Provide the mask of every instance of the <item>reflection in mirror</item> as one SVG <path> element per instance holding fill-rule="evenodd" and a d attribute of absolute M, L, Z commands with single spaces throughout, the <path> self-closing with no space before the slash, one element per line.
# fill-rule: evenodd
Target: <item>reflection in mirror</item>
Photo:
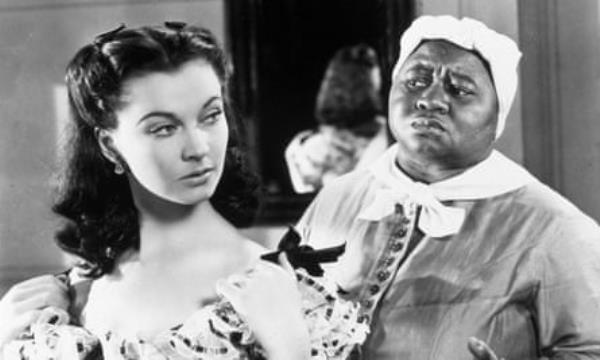
<path fill-rule="evenodd" d="M 285 149 L 285 159 L 295 193 L 306 193 L 315 192 L 338 177 L 353 170 L 365 168 L 384 152 L 390 143 L 386 125 L 387 121 L 384 113 L 381 92 L 381 71 L 375 50 L 364 43 L 340 48 L 328 63 L 317 94 L 314 113 L 318 128 L 303 130 L 294 136 Z"/>
<path fill-rule="evenodd" d="M 316 126 L 314 111 L 317 93 L 328 62 L 339 48 L 362 43 L 371 47 L 379 54 L 382 76 L 381 94 L 387 94 L 389 87 L 389 75 L 398 51 L 398 37 L 410 22 L 413 16 L 412 2 L 397 0 L 359 0 L 350 2 L 343 0 L 285 0 L 270 2 L 254 0 L 225 0 L 226 41 L 233 60 L 235 97 L 238 101 L 238 109 L 247 120 L 249 140 L 253 153 L 253 162 L 262 177 L 266 192 L 266 198 L 258 222 L 264 224 L 282 224 L 296 221 L 315 193 L 298 194 L 294 191 L 284 157 L 285 148 L 298 132 Z M 387 96 L 383 96 L 384 112 Z"/>

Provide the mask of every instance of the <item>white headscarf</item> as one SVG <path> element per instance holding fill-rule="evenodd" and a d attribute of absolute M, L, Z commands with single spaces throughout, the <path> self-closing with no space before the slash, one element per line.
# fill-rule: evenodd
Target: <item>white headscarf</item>
<path fill-rule="evenodd" d="M 394 67 L 392 81 L 395 79 L 402 65 L 423 40 L 431 40 L 435 39 L 448 41 L 468 50 L 476 50 L 489 64 L 496 91 L 499 106 L 496 139 L 502 134 L 507 116 L 514 98 L 518 81 L 517 68 L 521 53 L 513 40 L 489 28 L 481 22 L 468 18 L 458 19 L 448 15 L 441 16 L 422 16 L 416 19 L 404 33 L 401 38 L 399 59 Z"/>

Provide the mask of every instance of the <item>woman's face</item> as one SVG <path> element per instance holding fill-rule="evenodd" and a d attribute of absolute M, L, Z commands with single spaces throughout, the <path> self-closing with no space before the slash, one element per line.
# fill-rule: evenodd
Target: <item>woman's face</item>
<path fill-rule="evenodd" d="M 193 205 L 210 198 L 214 192 L 223 171 L 228 135 L 228 126 L 225 116 L 221 84 L 212 67 L 204 60 L 194 60 L 184 64 L 174 72 L 157 72 L 130 79 L 124 83 L 122 99 L 125 104 L 116 114 L 118 123 L 117 128 L 108 132 L 108 137 L 130 170 L 129 176 L 135 177 L 130 183 L 139 183 L 147 190 L 156 195 L 172 202 L 188 205 Z"/>
<path fill-rule="evenodd" d="M 435 163 L 448 168 L 466 168 L 484 159 L 490 152 L 494 143 L 498 109 L 496 93 L 490 76 L 481 60 L 474 54 L 451 43 L 436 40 L 425 42 L 410 55 L 394 79 L 389 99 L 390 117 L 389 122 L 392 133 L 400 145 L 402 154 L 411 159 L 416 159 L 423 163 Z"/>

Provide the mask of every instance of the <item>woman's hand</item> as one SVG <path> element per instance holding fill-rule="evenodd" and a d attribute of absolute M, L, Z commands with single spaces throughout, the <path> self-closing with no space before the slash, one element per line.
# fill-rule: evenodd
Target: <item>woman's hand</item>
<path fill-rule="evenodd" d="M 67 311 L 69 305 L 68 288 L 66 284 L 53 275 L 44 275 L 24 281 L 13 286 L 9 290 L 0 301 L 0 349 L 23 332 L 32 324 L 39 320 L 43 309 L 49 307 L 53 307 Z"/>
<path fill-rule="evenodd" d="M 470 337 L 468 341 L 468 348 L 469 350 L 476 360 L 505 360 L 503 359 L 499 359 L 495 353 L 485 342 L 474 337 Z"/>
<path fill-rule="evenodd" d="M 308 333 L 302 314 L 300 297 L 294 272 L 285 255 L 281 254 L 279 260 L 282 266 L 265 261 L 261 261 L 250 271 L 242 275 L 232 275 L 225 281 L 220 281 L 217 285 L 217 291 L 228 300 L 252 330 L 257 339 L 267 352 L 269 359 L 308 359 L 310 355 L 310 345 Z"/>

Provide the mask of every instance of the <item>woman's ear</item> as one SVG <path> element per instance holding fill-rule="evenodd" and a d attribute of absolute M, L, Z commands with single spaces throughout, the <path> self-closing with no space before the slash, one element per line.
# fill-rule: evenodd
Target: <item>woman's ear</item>
<path fill-rule="evenodd" d="M 116 164 L 117 158 L 114 151 L 114 143 L 111 135 L 108 130 L 99 128 L 95 128 L 94 132 L 100 148 L 102 153 L 105 158 Z"/>
<path fill-rule="evenodd" d="M 115 165 L 115 173 L 119 175 L 124 173 L 124 167 L 121 161 L 119 154 L 114 145 L 114 141 L 110 132 L 106 129 L 96 128 L 95 131 L 95 135 L 102 153 L 104 157 Z"/>

